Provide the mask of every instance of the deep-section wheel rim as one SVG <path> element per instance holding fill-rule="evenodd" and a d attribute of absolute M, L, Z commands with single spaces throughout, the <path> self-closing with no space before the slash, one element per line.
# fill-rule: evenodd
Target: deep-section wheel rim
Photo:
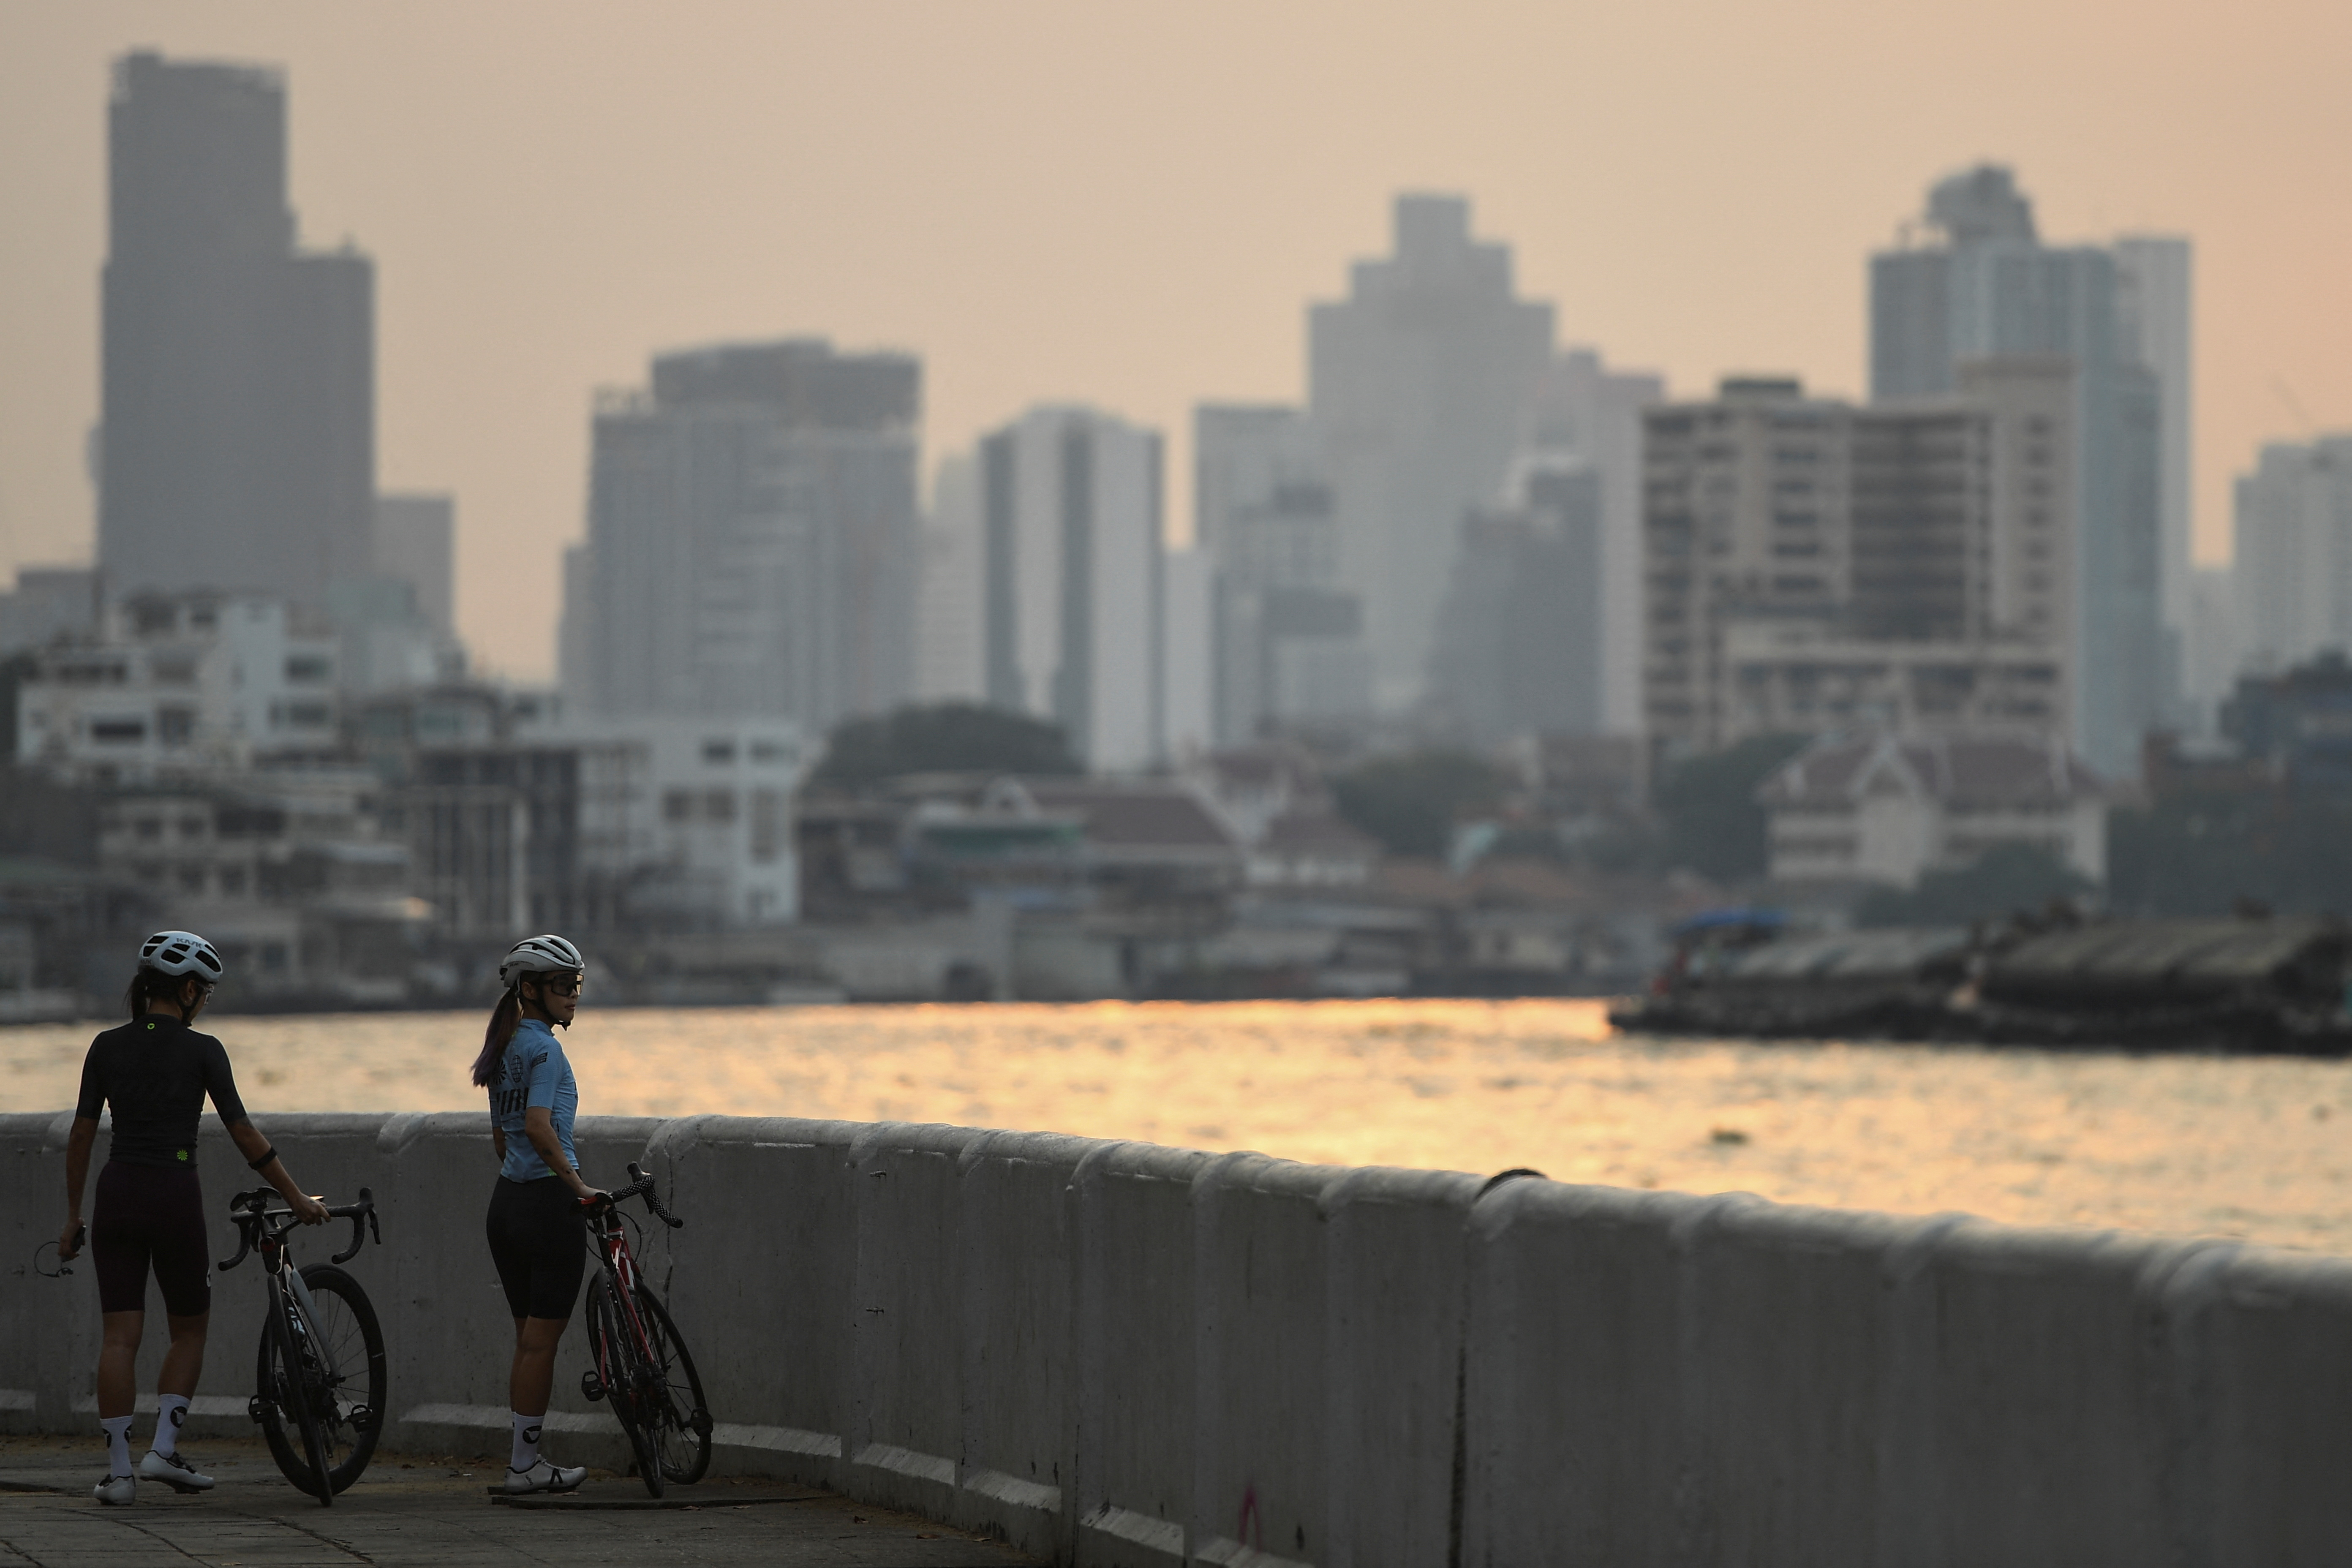
<path fill-rule="evenodd" d="M 709 1468 L 711 1423 L 696 1366 L 666 1308 L 650 1290 L 640 1288 L 636 1300 L 655 1356 L 655 1365 L 648 1370 L 647 1423 L 667 1479 L 686 1486 L 700 1480 Z"/>

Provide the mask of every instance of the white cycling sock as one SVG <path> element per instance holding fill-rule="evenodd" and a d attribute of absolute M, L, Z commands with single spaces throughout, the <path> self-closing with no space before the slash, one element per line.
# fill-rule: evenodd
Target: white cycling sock
<path fill-rule="evenodd" d="M 156 1453 L 168 1457 L 175 1453 L 177 1437 L 190 1403 L 188 1396 L 164 1394 L 159 1396 L 160 1408 L 152 1447 Z"/>
<path fill-rule="evenodd" d="M 539 1462 L 539 1447 L 544 1419 L 544 1415 L 510 1412 L 512 1426 L 512 1444 L 510 1469 L 517 1472 L 528 1471 Z"/>
<path fill-rule="evenodd" d="M 128 1433 L 133 1418 L 131 1415 L 102 1418 L 100 1424 L 107 1440 L 110 1478 L 130 1477 L 132 1473 L 129 1448 Z"/>

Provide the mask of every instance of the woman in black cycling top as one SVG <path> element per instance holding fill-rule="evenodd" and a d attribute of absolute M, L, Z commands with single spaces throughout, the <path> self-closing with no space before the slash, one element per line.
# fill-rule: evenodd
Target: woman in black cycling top
<path fill-rule="evenodd" d="M 109 1450 L 109 1472 L 92 1490 L 100 1504 L 130 1504 L 141 1476 L 189 1493 L 215 1484 L 175 1451 L 178 1432 L 201 1373 L 209 1310 L 210 1254 L 194 1156 L 199 1118 L 207 1093 L 236 1147 L 309 1225 L 325 1220 L 325 1206 L 300 1191 L 270 1145 L 246 1116 L 222 1043 L 191 1027 L 225 970 L 218 956 L 202 937 L 169 930 L 148 938 L 126 997 L 132 1019 L 95 1037 L 86 1058 L 67 1157 L 67 1220 L 58 1241 L 62 1258 L 77 1257 L 84 1238 L 82 1199 L 101 1110 L 112 1107 L 112 1134 L 87 1234 L 96 1262 L 103 1324 L 96 1400 Z M 153 1444 L 133 1474 L 128 1439 L 151 1266 L 167 1310 L 170 1342 L 158 1376 L 159 1414 Z"/>

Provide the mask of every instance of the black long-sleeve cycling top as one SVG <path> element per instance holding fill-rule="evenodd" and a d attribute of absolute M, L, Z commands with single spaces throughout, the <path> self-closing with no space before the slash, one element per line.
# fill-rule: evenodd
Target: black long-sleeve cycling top
<path fill-rule="evenodd" d="M 225 1122 L 247 1119 L 225 1048 L 218 1039 L 198 1032 L 170 1014 L 148 1013 L 97 1036 L 86 1055 L 76 1115 L 95 1120 L 110 1102 L 113 1118 L 110 1159 L 128 1163 L 172 1168 L 193 1168 L 199 1120 L 207 1093 Z"/>

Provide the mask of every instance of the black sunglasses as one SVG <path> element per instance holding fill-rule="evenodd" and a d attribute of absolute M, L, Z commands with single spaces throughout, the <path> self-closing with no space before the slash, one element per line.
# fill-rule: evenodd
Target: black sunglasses
<path fill-rule="evenodd" d="M 539 982 L 544 990 L 551 994 L 565 997 L 574 997 L 581 994 L 583 977 L 577 974 L 564 975 L 541 975 Z"/>

